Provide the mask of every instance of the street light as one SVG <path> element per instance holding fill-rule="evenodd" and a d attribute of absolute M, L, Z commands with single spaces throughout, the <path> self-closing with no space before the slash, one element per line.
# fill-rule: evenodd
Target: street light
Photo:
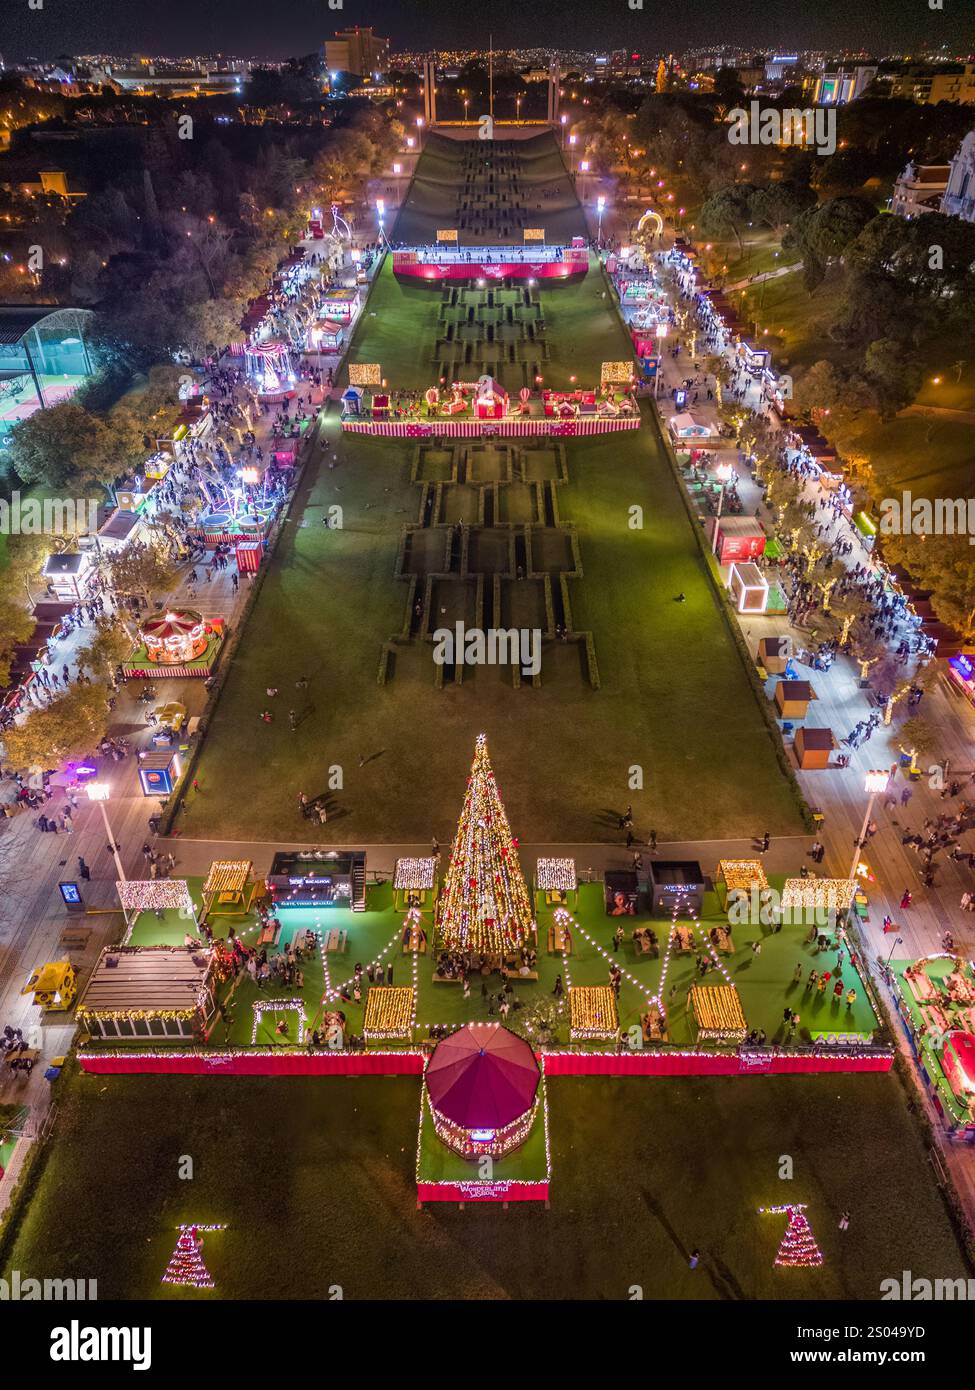
<path fill-rule="evenodd" d="M 733 474 L 733 470 L 731 464 L 723 463 L 716 466 L 715 473 L 720 485 L 715 521 L 712 546 L 712 554 L 716 553 L 719 531 L 719 526 L 725 489 Z"/>
<path fill-rule="evenodd" d="M 889 971 L 891 961 L 894 951 L 898 945 L 902 945 L 904 939 L 896 936 L 893 943 L 884 968 Z"/>
<path fill-rule="evenodd" d="M 126 876 L 119 855 L 115 839 L 109 822 L 106 805 L 110 797 L 110 789 L 108 784 L 100 782 L 91 782 L 86 784 L 86 793 L 89 800 L 98 804 L 101 812 L 105 831 L 114 859 L 118 876 L 120 882 L 127 882 Z"/>
<path fill-rule="evenodd" d="M 605 209 L 606 200 L 605 196 L 600 195 L 597 200 L 597 244 L 601 246 L 601 228 L 603 213 Z"/>
<path fill-rule="evenodd" d="M 885 770 L 872 769 L 867 772 L 864 779 L 864 790 L 869 794 L 867 807 L 860 834 L 856 842 L 854 855 L 849 875 L 850 880 L 855 879 L 865 838 L 872 813 L 876 795 L 887 787 L 889 780 L 889 773 Z"/>

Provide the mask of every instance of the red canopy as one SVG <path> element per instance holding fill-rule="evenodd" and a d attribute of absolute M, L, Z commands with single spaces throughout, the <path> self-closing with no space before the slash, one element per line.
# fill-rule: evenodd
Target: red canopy
<path fill-rule="evenodd" d="M 498 1024 L 474 1023 L 464 1027 L 438 1044 L 427 1067 L 426 1081 L 431 1104 L 444 1118 L 464 1129 L 501 1129 L 529 1111 L 534 1100 L 540 1077 L 537 1061 L 529 1044 Z"/>

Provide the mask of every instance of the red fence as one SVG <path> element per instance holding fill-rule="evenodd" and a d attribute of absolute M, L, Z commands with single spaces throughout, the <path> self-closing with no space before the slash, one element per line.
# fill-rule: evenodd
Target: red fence
<path fill-rule="evenodd" d="M 91 1052 L 79 1054 L 79 1064 L 91 1074 L 162 1074 L 251 1076 L 262 1075 L 422 1075 L 425 1059 L 423 1053 L 415 1051 L 361 1052 L 291 1052 L 283 1049 L 255 1050 L 225 1053 L 167 1051 L 162 1048 L 154 1052 Z M 886 1072 L 892 1067 L 892 1052 L 819 1054 L 793 1053 L 731 1053 L 634 1051 L 621 1053 L 579 1052 L 556 1052 L 542 1055 L 546 1077 L 594 1075 L 630 1076 L 783 1075 L 866 1072 Z"/>
<path fill-rule="evenodd" d="M 267 1075 L 421 1075 L 425 1059 L 421 1052 L 287 1052 L 283 1050 L 253 1051 L 228 1053 L 170 1052 L 161 1049 L 155 1053 L 93 1052 L 79 1054 L 78 1060 L 83 1070 L 93 1074 L 160 1074 L 252 1076 Z"/>
<path fill-rule="evenodd" d="M 643 1052 L 635 1051 L 620 1053 L 547 1053 L 544 1057 L 545 1076 L 602 1075 L 625 1076 L 774 1075 L 858 1072 L 886 1072 L 892 1067 L 893 1053 L 822 1055 L 787 1053 L 768 1054 Z"/>

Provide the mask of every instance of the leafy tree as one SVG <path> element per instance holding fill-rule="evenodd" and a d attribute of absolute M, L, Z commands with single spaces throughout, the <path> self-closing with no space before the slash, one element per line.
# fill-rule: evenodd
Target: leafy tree
<path fill-rule="evenodd" d="M 727 185 L 712 195 L 703 205 L 699 217 L 699 223 L 705 234 L 723 238 L 733 234 L 737 243 L 740 255 L 743 250 L 742 231 L 748 226 L 750 201 L 753 190 L 748 185 Z"/>
<path fill-rule="evenodd" d="M 91 671 L 98 679 L 108 682 L 113 681 L 116 669 L 131 651 L 134 643 L 134 637 L 126 628 L 121 618 L 114 616 L 97 618 L 94 632 L 88 643 L 77 651 L 77 666 Z"/>
<path fill-rule="evenodd" d="M 10 456 L 15 472 L 26 483 L 37 483 L 61 493 L 93 483 L 107 485 L 118 475 L 119 466 L 113 451 L 112 433 L 103 421 L 71 400 L 35 413 L 15 426 L 10 433 Z"/>
<path fill-rule="evenodd" d="M 882 419 L 889 419 L 900 409 L 913 400 L 920 388 L 922 377 L 921 368 L 905 352 L 902 345 L 890 339 L 879 339 L 868 346 L 864 359 L 866 376 L 875 396 L 878 410 Z"/>
<path fill-rule="evenodd" d="M 172 587 L 176 577 L 176 567 L 166 550 L 160 545 L 151 542 L 132 545 L 105 561 L 111 585 L 120 594 L 140 597 L 149 603 L 153 595 L 165 592 Z"/>
<path fill-rule="evenodd" d="M 23 723 L 3 732 L 4 763 L 17 770 L 42 770 L 57 767 L 71 757 L 88 754 L 103 732 L 107 716 L 106 687 L 94 682 L 90 685 L 76 684 L 45 707 L 31 712 Z"/>

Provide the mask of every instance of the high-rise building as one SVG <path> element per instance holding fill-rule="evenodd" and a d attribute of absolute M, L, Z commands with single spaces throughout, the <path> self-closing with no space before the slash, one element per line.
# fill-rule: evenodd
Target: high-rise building
<path fill-rule="evenodd" d="M 355 27 L 349 29 L 337 31 L 335 37 L 325 42 L 325 63 L 329 73 L 348 72 L 363 76 L 382 76 L 389 66 L 389 40 L 376 35 L 371 27 Z"/>

